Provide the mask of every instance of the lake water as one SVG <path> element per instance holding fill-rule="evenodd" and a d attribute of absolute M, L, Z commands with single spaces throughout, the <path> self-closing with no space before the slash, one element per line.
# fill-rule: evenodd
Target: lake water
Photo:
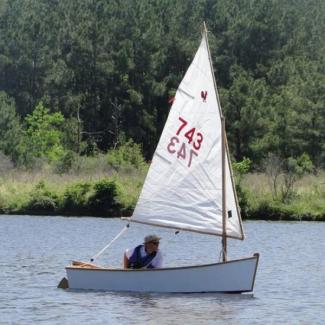
<path fill-rule="evenodd" d="M 246 241 L 229 240 L 229 258 L 249 257 L 255 252 L 259 252 L 261 256 L 253 294 L 232 295 L 212 294 L 136 294 L 101 292 L 71 291 L 56 288 L 59 281 L 65 274 L 64 267 L 72 260 L 88 260 L 109 242 L 124 227 L 125 222 L 117 219 L 20 216 L 10 216 L 2 215 L 0 219 L 0 324 L 263 324 L 325 324 L 325 223 L 309 222 L 276 222 L 252 221 L 244 223 Z M 106 265 L 121 265 L 122 255 L 125 248 L 134 246 L 141 242 L 146 234 L 154 232 L 162 236 L 161 246 L 166 266 L 185 265 L 214 262 L 219 257 L 220 249 L 219 238 L 183 232 L 176 235 L 173 231 L 160 228 L 154 228 L 132 224 L 129 230 L 119 239 L 96 262 Z"/>

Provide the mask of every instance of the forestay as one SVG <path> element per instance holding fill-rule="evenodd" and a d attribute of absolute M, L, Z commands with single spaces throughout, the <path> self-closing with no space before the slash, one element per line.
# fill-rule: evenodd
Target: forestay
<path fill-rule="evenodd" d="M 216 90 L 214 84 L 214 78 L 209 59 L 209 52 L 206 36 L 204 32 L 200 46 L 176 93 L 165 127 L 163 131 L 131 221 L 222 236 L 222 138 L 221 109 L 218 102 Z M 227 214 L 226 231 L 228 237 L 243 239 L 242 223 L 237 205 L 227 151 L 226 160 L 226 206 Z"/>

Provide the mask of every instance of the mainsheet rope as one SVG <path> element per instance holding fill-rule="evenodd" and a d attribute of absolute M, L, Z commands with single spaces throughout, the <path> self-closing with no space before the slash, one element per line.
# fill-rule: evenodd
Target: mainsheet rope
<path fill-rule="evenodd" d="M 97 258 L 107 249 L 121 236 L 122 236 L 123 233 L 127 231 L 130 226 L 128 223 L 120 232 L 117 236 L 112 239 L 107 245 L 91 258 L 90 261 L 92 262 Z"/>
<path fill-rule="evenodd" d="M 219 254 L 219 262 L 223 261 L 222 260 L 222 257 L 225 251 L 226 250 L 222 247 Z"/>

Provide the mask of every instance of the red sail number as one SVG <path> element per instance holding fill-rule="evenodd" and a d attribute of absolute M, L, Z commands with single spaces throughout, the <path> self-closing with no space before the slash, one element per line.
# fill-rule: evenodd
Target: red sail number
<path fill-rule="evenodd" d="M 169 142 L 167 146 L 167 149 L 170 154 L 176 154 L 178 159 L 182 159 L 188 162 L 187 166 L 190 167 L 194 156 L 197 157 L 200 149 L 203 141 L 203 136 L 201 132 L 196 132 L 196 128 L 188 128 L 188 122 L 181 117 L 179 117 L 180 125 L 176 132 L 176 136 L 171 137 Z M 179 138 L 182 133 L 185 139 L 186 137 L 186 142 L 182 142 Z M 189 148 L 185 143 L 192 144 L 193 148 Z"/>
<path fill-rule="evenodd" d="M 167 149 L 169 153 L 174 154 L 176 151 L 176 149 L 174 149 L 176 144 L 179 143 L 179 139 L 178 138 L 174 136 L 174 138 L 173 136 L 170 140 L 170 143 L 168 144 Z"/>
<path fill-rule="evenodd" d="M 177 129 L 176 135 L 179 135 L 183 128 L 187 125 L 187 121 L 186 121 L 181 117 L 179 117 L 179 119 L 182 123 L 178 130 Z"/>
<path fill-rule="evenodd" d="M 199 132 L 198 131 L 196 140 L 193 144 L 194 149 L 199 150 L 201 146 L 201 144 L 203 140 L 203 135 Z"/>
<path fill-rule="evenodd" d="M 180 159 L 187 160 L 188 158 L 188 162 L 187 166 L 190 167 L 191 167 L 193 156 L 198 156 L 198 154 L 192 149 L 189 150 L 189 154 L 188 155 L 188 150 L 185 143 L 183 142 L 179 147 L 179 141 L 178 137 L 175 136 L 171 138 L 169 143 L 167 147 L 168 152 L 172 154 L 177 154 L 177 158 Z"/>
<path fill-rule="evenodd" d="M 181 132 L 184 128 L 185 134 L 184 132 L 184 137 L 187 138 L 188 145 L 192 143 L 194 149 L 198 151 L 199 150 L 200 150 L 202 142 L 203 142 L 203 136 L 201 132 L 196 132 L 196 128 L 191 128 L 188 130 L 186 130 L 186 126 L 188 125 L 188 122 L 184 119 L 181 117 L 179 117 L 179 122 L 180 120 L 181 124 L 178 129 L 176 133 L 177 137 Z"/>

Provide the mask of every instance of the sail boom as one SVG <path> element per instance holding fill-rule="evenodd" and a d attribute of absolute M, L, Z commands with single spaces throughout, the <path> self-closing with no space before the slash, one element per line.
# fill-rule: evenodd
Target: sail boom
<path fill-rule="evenodd" d="M 148 222 L 137 220 L 135 220 L 131 218 L 125 218 L 124 216 L 123 220 L 126 220 L 130 222 L 148 225 L 157 227 L 166 228 L 182 231 L 186 231 L 191 232 L 203 234 L 212 235 L 220 237 L 224 236 L 223 235 L 222 233 L 219 234 L 214 232 L 202 231 L 187 228 L 172 226 L 157 224 L 152 222 Z M 240 240 L 244 240 L 244 237 L 238 237 L 230 235 L 227 234 L 227 238 L 230 238 Z"/>

